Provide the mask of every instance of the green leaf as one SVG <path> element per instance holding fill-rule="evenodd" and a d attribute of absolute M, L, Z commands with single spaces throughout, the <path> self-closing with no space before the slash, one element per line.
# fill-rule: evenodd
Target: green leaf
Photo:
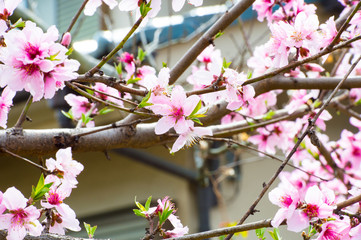
<path fill-rule="evenodd" d="M 142 17 L 145 17 L 152 8 L 150 8 L 151 1 L 150 0 L 148 4 L 145 4 L 144 0 L 140 7 L 140 12 Z"/>
<path fill-rule="evenodd" d="M 201 109 L 202 105 L 202 101 L 200 100 L 192 112 L 189 116 L 191 119 L 193 115 L 194 115 Z"/>
<path fill-rule="evenodd" d="M 153 105 L 152 103 L 148 103 L 148 101 L 150 98 L 151 94 L 151 90 L 149 90 L 149 92 L 147 94 L 142 100 L 137 107 L 140 108 L 144 108 L 142 107 Z"/>
<path fill-rule="evenodd" d="M 147 52 L 144 52 L 142 48 L 138 47 L 138 54 L 137 59 L 141 62 L 145 59 L 146 53 Z"/>
<path fill-rule="evenodd" d="M 268 120 L 272 119 L 272 118 L 275 114 L 276 113 L 272 110 L 270 110 L 263 118 L 264 120 Z"/>
<path fill-rule="evenodd" d="M 142 79 L 140 78 L 133 78 L 133 75 L 127 82 L 127 84 L 132 84 L 137 82 Z"/>
<path fill-rule="evenodd" d="M 12 28 L 21 28 L 25 27 L 25 21 L 21 20 L 23 19 L 21 18 L 17 20 L 17 22 L 12 25 Z"/>
<path fill-rule="evenodd" d="M 162 63 L 162 67 L 165 68 L 167 67 L 167 63 L 163 62 Z"/>
<path fill-rule="evenodd" d="M 143 212 L 138 209 L 133 209 L 133 211 L 135 214 L 136 215 L 140 217 L 145 217 L 145 214 L 143 213 L 141 213 Z"/>
<path fill-rule="evenodd" d="M 253 72 L 251 71 L 250 70 L 247 74 L 247 79 L 251 79 L 252 77 Z"/>
<path fill-rule="evenodd" d="M 265 229 L 266 228 L 260 228 L 255 230 L 256 236 L 260 239 L 258 240 L 263 240 L 267 239 L 264 237 Z"/>
<path fill-rule="evenodd" d="M 36 186 L 37 187 L 32 186 L 31 198 L 32 198 L 34 204 L 37 201 L 41 200 L 45 194 L 49 191 L 53 183 L 49 183 L 44 185 L 44 176 L 45 175 L 41 174 L 40 178 Z"/>
<path fill-rule="evenodd" d="M 58 52 L 54 54 L 49 57 L 47 57 L 45 58 L 51 61 L 60 61 L 60 59 L 56 59 L 56 56 L 61 52 Z"/>
<path fill-rule="evenodd" d="M 62 110 L 61 109 L 61 113 L 65 116 L 70 119 L 74 119 L 73 115 L 71 110 L 70 110 L 67 112 L 66 112 Z"/>
<path fill-rule="evenodd" d="M 220 31 L 215 35 L 214 39 L 216 39 L 223 35 L 225 33 Z"/>
<path fill-rule="evenodd" d="M 147 212 L 149 210 L 152 198 L 152 196 L 150 196 L 147 200 L 145 204 L 145 208 Z"/>
<path fill-rule="evenodd" d="M 317 99 L 316 100 L 313 104 L 314 108 L 317 108 L 323 103 Z"/>
<path fill-rule="evenodd" d="M 94 236 L 94 234 L 97 228 L 97 225 L 96 225 L 92 227 L 91 228 L 90 224 L 88 224 L 85 222 L 84 221 L 84 226 L 89 238 L 92 239 Z"/>
<path fill-rule="evenodd" d="M 120 62 L 118 65 L 115 63 L 114 62 L 114 66 L 116 70 L 118 75 L 122 75 L 122 65 Z"/>
<path fill-rule="evenodd" d="M 225 58 L 223 60 L 223 69 L 229 68 L 229 66 L 230 66 L 232 62 L 227 62 Z"/>
<path fill-rule="evenodd" d="M 135 203 L 138 208 L 142 211 L 146 211 L 145 207 L 140 203 L 137 201 L 136 200 L 136 196 L 135 198 Z"/>
<path fill-rule="evenodd" d="M 199 124 L 199 125 L 203 125 L 199 119 L 197 118 L 192 118 L 191 120 Z"/>
<path fill-rule="evenodd" d="M 278 228 L 274 228 L 274 229 L 273 233 L 272 231 L 268 231 L 271 236 L 274 240 L 282 240 L 282 239 L 279 233 L 279 229 Z"/>
<path fill-rule="evenodd" d="M 105 115 L 106 114 L 114 111 L 114 109 L 110 109 L 106 107 L 102 108 L 98 113 L 100 115 Z"/>
<path fill-rule="evenodd" d="M 72 47 L 70 48 L 69 48 L 65 55 L 67 55 L 67 56 L 71 55 L 74 49 Z"/>
<path fill-rule="evenodd" d="M 91 95 L 95 94 L 94 93 L 94 91 L 90 89 L 86 89 L 87 92 Z"/>

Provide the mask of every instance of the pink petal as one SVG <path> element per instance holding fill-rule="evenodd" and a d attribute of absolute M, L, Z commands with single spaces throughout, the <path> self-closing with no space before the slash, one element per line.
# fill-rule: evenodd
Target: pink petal
<path fill-rule="evenodd" d="M 166 133 L 168 130 L 174 126 L 176 121 L 175 118 L 168 116 L 164 116 L 158 121 L 155 127 L 155 133 L 158 135 Z"/>

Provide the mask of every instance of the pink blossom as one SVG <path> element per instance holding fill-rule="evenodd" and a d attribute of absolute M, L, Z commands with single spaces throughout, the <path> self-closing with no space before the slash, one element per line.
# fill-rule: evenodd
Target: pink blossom
<path fill-rule="evenodd" d="M 123 101 L 120 100 L 120 95 L 118 90 L 114 88 L 108 86 L 102 83 L 95 83 L 94 90 L 95 90 L 102 92 L 102 93 L 96 92 L 96 91 L 94 92 L 95 96 L 99 98 L 104 101 L 109 101 L 119 106 L 123 106 Z M 103 92 L 109 95 L 102 94 Z M 117 98 L 110 97 L 113 96 Z"/>
<path fill-rule="evenodd" d="M 158 78 L 155 74 L 147 74 L 144 78 L 142 82 L 141 80 L 142 85 L 152 92 L 152 97 L 165 95 L 169 92 L 168 91 L 169 86 L 168 86 L 170 75 L 170 69 L 166 67 L 167 68 L 162 68 L 159 72 Z"/>
<path fill-rule="evenodd" d="M 262 22 L 264 20 L 265 16 L 269 22 L 271 19 L 272 13 L 272 9 L 275 4 L 275 0 L 257 0 L 253 3 L 252 8 L 252 9 L 257 11 L 258 18 L 257 16 L 258 21 Z"/>
<path fill-rule="evenodd" d="M 103 2 L 109 6 L 109 8 L 113 9 L 118 4 L 116 0 L 89 0 L 84 9 L 84 14 L 88 16 L 92 16 L 95 12 L 96 10 Z"/>
<path fill-rule="evenodd" d="M 67 94 L 64 98 L 69 105 L 71 106 L 71 110 L 73 115 L 75 119 L 81 119 L 82 115 L 83 114 L 87 114 L 88 112 L 89 111 L 95 107 L 94 103 L 90 103 L 87 98 L 86 98 L 82 96 L 78 96 L 71 93 L 69 94 Z M 92 110 L 95 111 L 96 111 L 96 109 Z"/>
<path fill-rule="evenodd" d="M 6 19 L 10 16 L 11 16 L 16 7 L 17 7 L 22 0 L 3 0 L 1 1 L 0 2 L 0 19 Z"/>
<path fill-rule="evenodd" d="M 63 203 L 63 200 L 70 195 L 69 187 L 64 187 L 64 184 L 67 185 L 67 183 L 63 183 L 59 186 L 53 184 L 50 190 L 46 195 L 46 201 L 41 202 L 42 207 L 47 209 L 51 209 L 55 208 L 52 213 L 52 221 L 49 229 L 50 233 L 55 233 L 63 235 L 65 234 L 65 228 L 74 231 L 80 231 L 81 229 L 79 225 L 79 221 L 76 218 L 76 214 L 67 204 Z"/>
<path fill-rule="evenodd" d="M 6 126 L 7 122 L 8 114 L 12 105 L 13 102 L 12 102 L 14 95 L 15 97 L 15 92 L 6 87 L 5 90 L 4 88 L 0 97 L 0 126 L 4 128 L 8 127 Z"/>
<path fill-rule="evenodd" d="M 204 136 L 212 136 L 212 131 L 210 128 L 204 127 L 194 127 L 194 123 L 192 122 L 191 122 L 188 130 L 181 134 L 179 136 L 173 145 L 172 150 L 171 148 L 171 153 L 177 152 L 178 151 L 185 146 L 191 146 L 200 139 Z"/>
<path fill-rule="evenodd" d="M 34 236 L 40 236 L 43 228 L 38 219 L 40 216 L 40 211 L 33 206 L 27 206 L 27 200 L 20 191 L 13 187 L 7 189 L 3 195 L 3 203 L 9 213 L 4 214 L 0 216 L 0 230 L 6 229 L 8 231 L 7 240 L 21 240 L 25 237 L 27 233 Z"/>
<path fill-rule="evenodd" d="M 215 48 L 213 45 L 209 45 L 208 47 L 203 50 L 201 54 L 197 57 L 197 60 L 206 64 L 211 63 L 209 62 L 215 61 L 219 62 L 222 61 L 221 52 L 219 49 L 215 49 Z"/>
<path fill-rule="evenodd" d="M 280 208 L 277 212 L 271 223 L 273 227 L 278 227 L 284 220 L 289 218 L 290 217 L 291 217 L 295 210 L 298 206 L 300 197 L 297 189 L 292 186 L 288 181 L 282 181 L 283 185 L 281 185 L 270 192 L 268 196 L 269 196 L 269 200 L 274 204 L 279 206 Z"/>
<path fill-rule="evenodd" d="M 322 231 L 321 231 L 316 239 L 317 240 L 328 240 L 335 239 L 335 240 L 339 239 L 346 240 L 350 239 L 349 234 L 351 226 L 350 226 L 348 217 L 344 220 L 338 220 L 330 221 L 323 223 L 321 227 Z"/>
<path fill-rule="evenodd" d="M 65 32 L 67 33 L 64 33 L 63 38 L 62 36 L 61 44 L 66 47 L 68 47 L 70 45 L 71 41 L 71 34 L 69 32 Z"/>
<path fill-rule="evenodd" d="M 84 168 L 82 164 L 72 159 L 71 147 L 69 147 L 65 149 L 59 149 L 56 154 L 56 160 L 52 158 L 46 160 L 46 165 L 49 171 L 56 172 L 58 176 L 64 180 L 61 181 L 64 181 L 75 187 L 78 182 L 77 182 L 76 178 Z"/>
<path fill-rule="evenodd" d="M 287 219 L 288 230 L 298 232 L 305 228 L 309 225 L 310 220 L 313 220 L 319 218 L 327 218 L 332 216 L 334 207 L 329 205 L 325 203 L 325 198 L 323 194 L 316 185 L 309 188 L 306 193 L 305 198 L 305 202 L 300 208 L 295 211 L 291 217 Z"/>
<path fill-rule="evenodd" d="M 78 75 L 74 72 L 79 68 L 79 63 L 75 63 L 75 59 L 66 63 L 67 59 L 67 48 L 56 42 L 58 38 L 58 31 L 55 26 L 50 27 L 45 34 L 40 28 L 36 27 L 34 23 L 27 21 L 22 31 L 15 29 L 8 32 L 4 36 L 7 47 L 0 48 L 0 59 L 4 64 L 2 67 L 2 73 L 0 77 L 0 86 L 7 86 L 14 91 L 19 91 L 24 89 L 32 94 L 34 101 L 38 101 L 43 97 L 52 97 L 56 89 L 62 88 L 63 81 L 70 80 Z"/>
<path fill-rule="evenodd" d="M 306 104 L 310 99 L 311 98 L 317 99 L 319 91 L 320 90 L 312 90 L 308 92 L 308 91 L 303 89 L 301 90 L 292 90 L 288 91 L 288 93 L 291 97 L 290 103 L 284 108 L 288 111 L 289 115 L 290 114 L 297 110 L 298 108 L 304 104 Z"/>
<path fill-rule="evenodd" d="M 171 97 L 163 97 L 161 101 L 157 100 L 158 101 L 154 105 L 150 106 L 151 110 L 156 114 L 162 115 L 162 117 L 157 123 L 155 127 L 155 134 L 163 134 L 167 132 L 170 128 L 174 127 L 175 131 L 179 134 L 186 132 L 192 124 L 192 120 L 186 119 L 192 112 L 200 101 L 200 99 L 198 96 L 194 95 L 187 97 L 185 92 L 183 88 L 178 85 L 172 90 Z"/>
<path fill-rule="evenodd" d="M 226 90 L 224 95 L 223 95 L 226 100 L 227 101 L 228 101 L 227 109 L 231 110 L 235 110 L 240 108 L 242 106 L 247 102 L 251 103 L 252 102 L 254 101 L 255 92 L 253 87 L 250 85 L 241 86 L 246 81 L 247 77 L 242 73 L 238 73 L 234 70 L 226 68 L 225 71 L 223 75 L 225 79 L 226 85 Z"/>

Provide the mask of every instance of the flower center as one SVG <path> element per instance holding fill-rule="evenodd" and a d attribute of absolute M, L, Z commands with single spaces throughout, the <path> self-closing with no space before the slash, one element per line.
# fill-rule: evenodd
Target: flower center
<path fill-rule="evenodd" d="M 9 212 L 13 214 L 12 221 L 12 222 L 18 225 L 23 224 L 24 224 L 25 220 L 26 217 L 27 219 L 27 213 L 23 210 L 25 209 L 20 208 L 19 209 L 13 210 L 12 210 Z"/>
<path fill-rule="evenodd" d="M 176 120 L 178 120 L 184 116 L 183 108 L 181 107 L 179 108 L 173 107 L 172 114 L 172 116 L 176 118 Z"/>
<path fill-rule="evenodd" d="M 21 69 L 26 71 L 27 75 L 31 75 L 35 72 L 40 70 L 39 66 L 35 64 L 26 64 L 28 65 L 23 65 L 20 67 Z"/>
<path fill-rule="evenodd" d="M 283 204 L 285 207 L 289 207 L 292 203 L 293 201 L 291 197 L 286 195 L 287 196 L 282 196 L 280 200 Z"/>
<path fill-rule="evenodd" d="M 299 42 L 303 40 L 302 34 L 300 32 L 294 31 L 292 35 L 290 36 L 295 42 Z"/>
<path fill-rule="evenodd" d="M 319 209 L 317 205 L 307 204 L 306 208 L 304 209 L 303 210 L 309 218 L 310 219 L 314 218 L 312 217 L 317 217 L 318 215 L 318 209 Z"/>
<path fill-rule="evenodd" d="M 58 205 L 62 203 L 61 199 L 58 193 L 54 192 L 49 192 L 48 202 L 53 205 Z"/>
<path fill-rule="evenodd" d="M 34 60 L 37 56 L 41 55 L 41 50 L 40 52 L 39 47 L 35 46 L 34 46 L 31 44 L 29 42 L 25 48 L 25 50 L 29 59 Z"/>

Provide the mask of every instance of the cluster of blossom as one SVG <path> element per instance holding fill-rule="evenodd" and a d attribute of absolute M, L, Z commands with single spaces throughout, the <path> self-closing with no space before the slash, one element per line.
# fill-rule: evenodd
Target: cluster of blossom
<path fill-rule="evenodd" d="M 63 45 L 56 42 L 60 36 L 55 26 L 50 27 L 46 33 L 44 32 L 32 22 L 28 21 L 22 24 L 12 25 L 8 18 L 21 1 L 1 1 L 0 10 L 0 35 L 1 39 L 0 50 L 0 69 L 1 73 L 0 78 L 0 87 L 6 88 L 1 97 L 0 126 L 6 128 L 7 114 L 12 103 L 12 98 L 15 94 L 14 92 L 23 90 L 28 91 L 33 96 L 33 100 L 37 101 L 44 97 L 48 99 L 52 98 L 57 90 L 64 88 L 64 82 L 75 78 L 79 75 L 75 72 L 79 69 L 79 63 L 75 60 L 68 59 L 68 50 L 64 45 L 69 45 L 69 34 L 64 34 Z"/>
<path fill-rule="evenodd" d="M 136 214 L 145 218 L 152 223 L 156 217 L 158 218 L 157 222 L 157 226 L 153 229 L 148 229 L 155 232 L 149 234 L 155 234 L 159 231 L 160 235 L 165 238 L 173 238 L 180 237 L 188 233 L 189 230 L 187 226 L 183 226 L 183 225 L 177 216 L 175 215 L 176 211 L 174 203 L 171 202 L 169 196 L 157 200 L 158 205 L 155 207 L 150 207 L 148 206 L 144 207 L 137 202 L 138 207 L 140 207 L 140 210 L 135 210 Z M 163 224 L 165 223 L 165 219 L 169 221 L 174 229 L 170 230 L 163 229 Z M 148 201 L 150 203 L 151 198 L 149 198 Z M 150 225 L 153 226 L 153 224 Z"/>
<path fill-rule="evenodd" d="M 46 226 L 49 233 L 65 234 L 65 229 L 76 231 L 80 231 L 79 221 L 76 218 L 76 213 L 66 204 L 62 202 L 69 197 L 73 188 L 76 188 L 77 182 L 76 178 L 83 169 L 83 165 L 72 159 L 71 148 L 60 149 L 56 154 L 56 159 L 51 158 L 46 160 L 46 167 L 51 173 L 40 183 L 42 184 L 38 190 L 38 194 L 44 191 L 44 186 L 50 186 L 46 191 L 45 195 L 42 194 L 40 202 L 42 209 L 37 209 L 34 205 L 40 196 L 33 196 L 34 190 L 30 198 L 26 199 L 21 192 L 14 187 L 8 188 L 4 193 L 0 192 L 0 230 L 8 230 L 7 240 L 20 240 L 24 238 L 27 233 L 33 236 L 40 236 Z M 39 220 L 44 212 L 46 217 L 41 225 Z"/>
<path fill-rule="evenodd" d="M 312 140 L 307 136 L 292 158 L 293 163 L 305 172 L 298 170 L 280 173 L 280 185 L 269 193 L 269 198 L 272 203 L 280 207 L 272 222 L 273 227 L 278 227 L 285 219 L 288 230 L 298 232 L 310 227 L 306 235 L 309 238 L 313 237 L 317 239 L 360 239 L 361 234 L 359 220 L 356 216 L 360 213 L 359 202 L 347 208 L 345 215 L 336 210 L 336 204 L 360 193 L 361 184 L 360 179 L 361 157 L 360 132 L 355 134 L 347 130 L 343 130 L 338 141 L 329 141 L 328 137 L 319 132 L 315 133 L 319 141 L 331 155 L 333 163 L 326 159 Z M 266 17 L 272 35 L 271 39 L 265 44 L 255 49 L 254 56 L 248 62 L 248 66 L 254 69 L 253 76 L 258 76 L 273 69 L 287 65 L 290 59 L 297 60 L 315 54 L 330 44 L 337 33 L 333 16 L 324 24 L 319 25 L 318 19 L 315 14 L 316 6 L 304 4 L 303 0 L 281 1 L 271 1 L 257 0 L 252 7 L 258 12 L 258 18 L 261 22 Z M 249 137 L 248 141 L 258 146 L 259 151 L 275 154 L 277 149 L 286 154 L 290 152 L 298 136 L 308 123 L 308 119 L 317 113 L 317 109 L 312 113 L 294 121 L 283 121 L 257 129 L 258 134 Z M 284 108 L 291 114 L 304 104 L 312 108 L 316 107 L 320 92 L 316 90 L 297 90 L 289 91 L 290 101 Z M 337 70 L 336 75 L 343 77 L 360 54 L 360 42 L 356 41 L 343 59 Z M 289 72 L 284 76 L 301 77 L 319 77 L 326 72 L 321 66 L 314 64 L 308 64 Z M 341 35 L 341 40 L 349 39 L 360 34 L 360 10 L 351 21 L 349 28 Z M 331 120 L 331 115 L 325 110 L 315 123 L 317 130 L 326 131 L 325 121 Z M 360 89 L 351 89 L 349 96 L 349 102 L 353 105 L 357 104 L 361 98 Z M 360 130 L 361 125 L 359 120 L 351 118 L 349 122 Z M 340 1 L 346 6 L 345 13 L 356 1 Z M 361 66 L 357 65 L 351 76 L 359 75 Z M 224 118 L 224 121 L 233 121 L 234 118 Z M 276 5 L 280 7 L 274 11 Z"/>

